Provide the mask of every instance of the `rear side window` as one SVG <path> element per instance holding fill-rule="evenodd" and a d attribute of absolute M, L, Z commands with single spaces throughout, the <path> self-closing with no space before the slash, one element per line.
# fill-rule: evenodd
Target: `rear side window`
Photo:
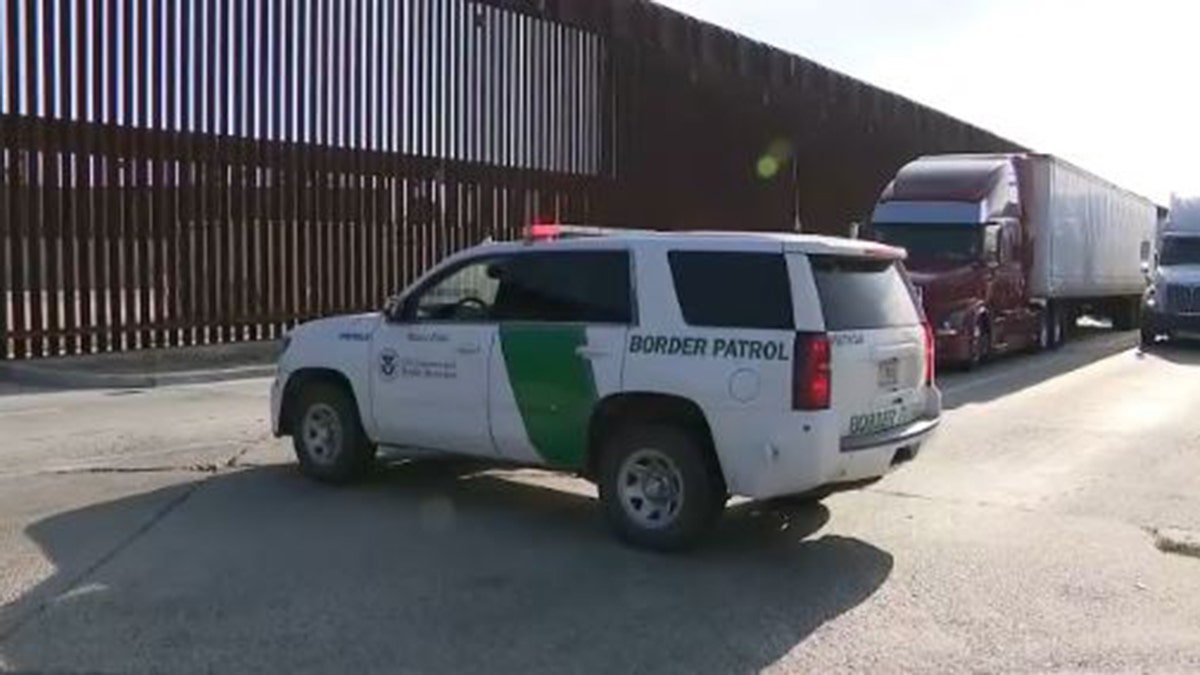
<path fill-rule="evenodd" d="M 917 325 L 921 320 L 913 295 L 897 263 L 893 261 L 829 256 L 810 256 L 826 322 L 826 329 L 830 331 L 858 330 Z"/>
<path fill-rule="evenodd" d="M 676 291 L 684 319 L 688 325 L 703 327 L 774 329 L 792 330 L 794 325 L 789 276 L 784 254 L 761 253 L 674 251 L 669 254 L 669 261 Z"/>
<path fill-rule="evenodd" d="M 491 317 L 501 321 L 529 321 L 627 324 L 632 322 L 632 311 L 629 254 L 623 251 L 577 251 L 565 252 L 520 254 L 494 263 L 488 274 L 499 281 Z"/>

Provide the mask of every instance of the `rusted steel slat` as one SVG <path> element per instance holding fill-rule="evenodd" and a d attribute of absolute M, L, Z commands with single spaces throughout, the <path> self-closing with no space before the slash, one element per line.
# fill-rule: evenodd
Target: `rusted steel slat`
<path fill-rule="evenodd" d="M 235 145 L 235 154 L 231 168 L 233 176 L 230 187 L 231 206 L 226 250 L 229 258 L 226 292 L 229 300 L 229 317 L 226 328 L 231 341 L 244 341 L 246 325 L 241 319 L 246 316 L 252 289 L 247 267 L 249 236 L 252 221 L 247 196 L 246 184 L 252 180 L 252 171 L 244 159 L 252 154 L 247 152 L 247 143 L 240 142 Z M 251 138 L 254 131 L 251 102 L 253 73 L 251 68 L 256 37 L 253 30 L 254 16 L 253 6 L 242 0 L 233 3 L 233 98 L 234 102 L 233 135 L 240 141 Z"/>
<path fill-rule="evenodd" d="M 141 328 L 141 324 L 153 322 L 151 313 L 153 278 L 151 266 L 153 232 L 155 219 L 151 163 L 143 158 L 141 152 L 134 152 L 132 162 L 136 185 L 130 194 L 134 202 L 130 222 L 130 236 L 127 242 L 130 254 L 131 282 L 135 287 L 130 296 L 134 307 L 133 320 L 135 329 L 131 334 L 134 349 L 151 347 L 151 333 Z M 149 101 L 148 96 L 150 72 L 149 63 L 149 43 L 148 0 L 136 0 L 134 19 L 136 23 L 132 69 L 136 79 L 134 124 L 143 129 L 150 127 Z M 144 136 L 133 135 L 134 144 L 144 143 L 149 140 Z"/>
<path fill-rule="evenodd" d="M 290 111 L 291 83 L 290 50 L 293 41 L 290 2 L 285 7 L 282 0 L 272 0 L 270 4 L 271 30 L 271 70 L 268 78 L 270 91 L 269 123 L 271 144 L 268 152 L 274 156 L 278 167 L 269 171 L 269 183 L 272 189 L 272 213 L 267 220 L 266 232 L 269 267 L 268 285 L 269 291 L 264 310 L 267 315 L 286 314 L 289 309 L 286 304 L 287 255 L 291 229 L 291 205 L 289 199 L 292 180 L 288 165 L 290 157 Z M 276 339 L 286 327 L 282 322 L 268 322 L 267 337 Z"/>
<path fill-rule="evenodd" d="M 57 325 L 64 334 L 56 343 L 61 354 L 79 354 L 80 343 L 66 336 L 66 332 L 75 328 L 82 298 L 79 292 L 79 265 L 77 240 L 79 231 L 80 197 L 78 170 L 80 163 L 78 153 L 68 153 L 60 158 L 60 184 L 70 188 L 61 195 L 59 209 L 60 234 L 59 253 L 55 266 L 55 285 L 59 287 L 52 298 L 59 321 Z M 61 2 L 59 8 L 56 64 L 58 75 L 60 117 L 70 119 L 76 116 L 74 83 L 81 77 L 75 71 L 76 62 L 72 59 L 71 47 L 78 24 L 73 9 L 75 3 Z"/>

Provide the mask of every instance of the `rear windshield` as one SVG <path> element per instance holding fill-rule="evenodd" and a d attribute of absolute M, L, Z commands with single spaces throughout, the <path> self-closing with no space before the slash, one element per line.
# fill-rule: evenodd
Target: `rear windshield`
<path fill-rule="evenodd" d="M 858 330 L 917 325 L 922 321 L 912 293 L 897 263 L 893 261 L 827 256 L 812 256 L 811 260 L 828 331 Z"/>
<path fill-rule="evenodd" d="M 774 329 L 791 330 L 794 326 L 789 275 L 784 254 L 737 252 L 675 251 L 668 254 L 675 288 L 686 324 L 699 327 Z"/>

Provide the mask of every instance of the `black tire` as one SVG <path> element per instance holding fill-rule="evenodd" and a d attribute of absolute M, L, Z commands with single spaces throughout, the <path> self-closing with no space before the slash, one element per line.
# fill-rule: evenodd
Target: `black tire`
<path fill-rule="evenodd" d="M 362 477 L 371 467 L 374 457 L 374 448 L 363 431 L 354 400 L 344 387 L 336 384 L 321 382 L 305 385 L 299 393 L 293 415 L 292 435 L 293 445 L 302 473 L 314 479 L 331 484 L 346 484 Z"/>
<path fill-rule="evenodd" d="M 1140 345 L 1143 350 L 1147 350 L 1153 348 L 1157 341 L 1157 333 L 1145 326 L 1142 326 L 1140 332 Z"/>
<path fill-rule="evenodd" d="M 657 424 L 631 426 L 619 431 L 604 445 L 600 461 L 599 492 L 606 519 L 616 535 L 627 544 L 640 548 L 663 552 L 683 550 L 694 545 L 711 530 L 723 509 L 727 497 L 723 480 L 711 461 L 705 444 L 693 434 L 673 426 Z M 662 487 L 664 492 L 647 496 L 651 488 Z M 633 477 L 638 470 L 644 472 L 641 480 Z M 670 501 L 676 497 L 677 501 L 673 508 Z M 639 508 L 637 494 L 642 494 Z"/>
<path fill-rule="evenodd" d="M 1035 345 L 1037 351 L 1047 351 L 1053 348 L 1053 337 L 1052 316 L 1048 308 L 1043 308 L 1039 313 L 1039 326 L 1037 338 Z"/>
<path fill-rule="evenodd" d="M 1120 304 L 1118 309 L 1114 312 L 1113 321 L 1113 329 L 1119 331 L 1129 331 L 1133 330 L 1139 326 L 1141 319 L 1141 315 L 1140 299 L 1137 301 L 1125 301 Z"/>
<path fill-rule="evenodd" d="M 1062 346 L 1066 339 L 1066 312 L 1056 303 L 1051 303 L 1047 305 L 1046 311 L 1049 317 L 1051 332 L 1050 341 L 1051 349 L 1056 350 Z"/>

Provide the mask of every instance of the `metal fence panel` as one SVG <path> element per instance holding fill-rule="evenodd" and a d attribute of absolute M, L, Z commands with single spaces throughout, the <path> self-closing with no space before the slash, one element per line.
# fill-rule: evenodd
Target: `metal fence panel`
<path fill-rule="evenodd" d="M 0 4 L 0 162 L 0 358 L 13 359 L 275 338 L 302 320 L 374 307 L 445 255 L 486 238 L 512 238 L 533 219 L 663 228 L 794 229 L 832 232 L 862 213 L 899 163 L 921 152 L 1018 149 L 1003 139 L 811 63 L 641 0 L 3 0 Z"/>

